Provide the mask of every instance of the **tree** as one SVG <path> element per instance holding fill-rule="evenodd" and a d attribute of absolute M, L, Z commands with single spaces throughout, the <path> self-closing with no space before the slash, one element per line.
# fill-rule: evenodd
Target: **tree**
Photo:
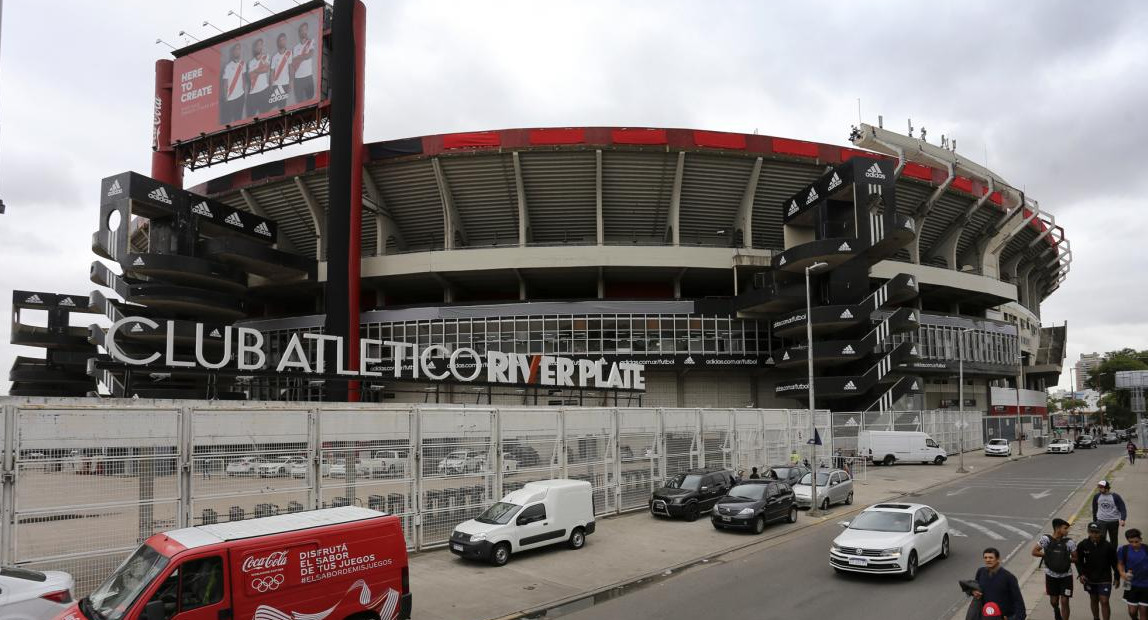
<path fill-rule="evenodd" d="M 1127 427 L 1135 424 L 1135 415 L 1131 410 L 1131 395 L 1128 390 L 1115 390 L 1115 372 L 1133 370 L 1148 370 L 1148 350 L 1139 351 L 1129 348 L 1120 350 L 1106 353 L 1103 362 L 1090 372 L 1085 382 L 1086 386 L 1094 389 L 1101 394 L 1101 404 L 1105 406 L 1106 416 L 1109 423 L 1116 427 Z"/>

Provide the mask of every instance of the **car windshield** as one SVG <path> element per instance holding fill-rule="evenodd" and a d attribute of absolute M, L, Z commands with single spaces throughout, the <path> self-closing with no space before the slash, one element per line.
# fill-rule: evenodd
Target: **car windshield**
<path fill-rule="evenodd" d="M 828 485 L 829 476 L 828 473 L 822 472 L 817 473 L 817 486 L 823 486 Z M 811 485 L 812 475 L 807 472 L 798 483 L 805 486 Z"/>
<path fill-rule="evenodd" d="M 762 499 L 766 489 L 766 485 L 762 484 L 748 484 L 736 486 L 727 494 L 732 497 L 741 498 L 749 500 L 758 501 Z"/>
<path fill-rule="evenodd" d="M 863 511 L 849 524 L 849 529 L 870 531 L 889 532 L 909 532 L 912 519 L 912 515 L 908 513 L 883 511 Z"/>
<path fill-rule="evenodd" d="M 694 474 L 684 474 L 668 479 L 665 486 L 668 488 L 675 488 L 691 490 L 698 490 L 703 476 Z"/>
<path fill-rule="evenodd" d="M 1006 445 L 1008 444 L 1007 440 L 1001 439 L 994 439 L 989 441 L 990 445 Z"/>
<path fill-rule="evenodd" d="M 480 515 L 475 520 L 482 523 L 500 525 L 509 523 L 521 506 L 516 504 L 503 502 L 498 502 L 487 509 Z"/>
<path fill-rule="evenodd" d="M 144 590 L 169 563 L 169 559 L 145 544 L 120 565 L 89 597 L 91 609 L 97 617 L 91 620 L 120 620 Z"/>
<path fill-rule="evenodd" d="M 454 459 L 461 460 L 467 458 L 468 453 L 464 451 L 458 451 L 450 453 L 447 457 L 449 459 Z"/>
<path fill-rule="evenodd" d="M 780 480 L 786 480 L 791 474 L 794 468 L 780 467 L 770 469 L 774 478 Z"/>

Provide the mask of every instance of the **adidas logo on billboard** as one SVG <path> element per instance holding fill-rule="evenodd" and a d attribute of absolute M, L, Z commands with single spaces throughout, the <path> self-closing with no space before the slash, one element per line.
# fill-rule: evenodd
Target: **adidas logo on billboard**
<path fill-rule="evenodd" d="M 907 282 L 907 285 L 911 287 L 915 287 L 916 286 L 915 281 L 913 278 L 909 278 Z"/>
<path fill-rule="evenodd" d="M 909 354 L 912 356 L 918 356 L 918 350 L 916 346 L 915 345 L 910 349 Z"/>
<path fill-rule="evenodd" d="M 217 327 L 211 331 L 209 335 L 210 337 L 217 338 L 221 337 L 221 334 Z"/>
<path fill-rule="evenodd" d="M 270 237 L 271 235 L 268 227 L 266 222 L 260 222 L 254 229 L 255 233 Z"/>
<path fill-rule="evenodd" d="M 687 356 L 683 362 L 683 364 L 688 365 L 694 365 L 695 363 L 694 358 L 693 360 L 692 356 Z"/>
<path fill-rule="evenodd" d="M 851 251 L 851 248 L 847 242 L 843 242 L 838 248 L 839 253 L 840 252 Z"/>
<path fill-rule="evenodd" d="M 66 297 L 60 301 L 58 305 L 64 307 L 75 307 L 76 305 L 74 301 L 70 297 Z"/>
<path fill-rule="evenodd" d="M 886 180 L 886 176 L 881 170 L 877 163 L 873 163 L 867 170 L 864 177 L 868 178 Z"/>
<path fill-rule="evenodd" d="M 164 187 L 159 187 L 147 194 L 148 198 L 170 205 L 174 203 Z"/>
<path fill-rule="evenodd" d="M 815 188 L 811 188 L 806 200 L 806 206 L 818 199 L 818 195 Z"/>
<path fill-rule="evenodd" d="M 835 171 L 828 185 L 828 190 L 832 190 L 841 185 L 842 181 Z"/>
<path fill-rule="evenodd" d="M 912 384 L 910 389 L 914 390 L 918 390 L 918 384 L 915 380 Z"/>
<path fill-rule="evenodd" d="M 912 322 L 917 322 L 917 317 L 916 312 L 911 312 L 909 316 L 908 320 Z"/>
<path fill-rule="evenodd" d="M 904 228 L 910 230 L 910 231 L 914 230 L 914 224 L 912 220 L 906 220 L 905 225 L 904 223 Z"/>
<path fill-rule="evenodd" d="M 198 215 L 210 218 L 212 218 L 213 214 L 207 205 L 206 201 L 201 201 L 195 205 L 191 208 L 191 212 Z"/>
<path fill-rule="evenodd" d="M 854 315 L 851 313 L 849 309 L 847 309 L 838 317 L 841 319 L 849 319 L 854 318 Z"/>
<path fill-rule="evenodd" d="M 787 351 L 783 354 L 782 359 L 782 361 L 786 361 L 790 359 L 790 357 L 788 351 Z"/>
<path fill-rule="evenodd" d="M 796 200 L 792 201 L 787 213 L 787 216 L 791 216 L 797 212 L 799 208 L 795 201 Z"/>
<path fill-rule="evenodd" d="M 143 330 L 142 325 L 139 323 L 135 323 L 133 327 L 131 328 L 130 332 L 135 333 L 142 332 Z"/>
<path fill-rule="evenodd" d="M 851 417 L 845 422 L 844 426 L 850 427 L 858 425 L 857 420 L 856 422 L 855 418 Z"/>
<path fill-rule="evenodd" d="M 243 224 L 239 217 L 237 212 L 232 212 L 224 221 L 227 223 L 240 228 L 243 228 Z"/>
<path fill-rule="evenodd" d="M 843 389 L 848 390 L 855 390 L 857 389 L 853 381 L 849 380 L 845 385 Z"/>
<path fill-rule="evenodd" d="M 24 303 L 29 303 L 40 304 L 44 303 L 38 294 L 34 294 L 24 300 Z"/>
<path fill-rule="evenodd" d="M 107 191 L 106 197 L 112 197 L 124 193 L 118 179 L 113 181 L 113 182 Z"/>
<path fill-rule="evenodd" d="M 782 266 L 786 264 L 786 258 L 783 256 L 782 256 L 779 261 L 777 265 Z"/>
<path fill-rule="evenodd" d="M 848 345 L 840 352 L 845 355 L 850 355 L 855 354 L 855 351 L 851 345 Z"/>
<path fill-rule="evenodd" d="M 143 257 L 138 257 L 133 261 L 132 265 L 135 266 L 144 266 L 145 264 L 142 258 Z"/>

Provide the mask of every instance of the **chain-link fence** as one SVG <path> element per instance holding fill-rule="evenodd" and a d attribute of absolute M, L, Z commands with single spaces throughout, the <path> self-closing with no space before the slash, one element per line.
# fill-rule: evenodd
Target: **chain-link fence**
<path fill-rule="evenodd" d="M 418 550 L 444 545 L 454 527 L 527 482 L 555 478 L 583 479 L 592 483 L 596 515 L 646 508 L 651 491 L 667 477 L 699 466 L 740 470 L 810 459 L 817 464 L 846 464 L 857 472 L 856 437 L 860 429 L 890 429 L 927 431 L 949 451 L 956 451 L 956 415 L 952 412 L 816 413 L 816 433 L 810 429 L 808 410 L 622 408 L 544 408 L 417 405 L 390 406 L 310 403 L 238 404 L 192 401 L 130 401 L 0 398 L 4 413 L 0 553 L 2 563 L 68 571 L 76 577 L 78 592 L 87 593 L 134 547 L 157 531 L 335 506 L 360 505 L 401 516 L 409 549 Z M 980 448 L 980 415 L 968 412 L 966 449 Z M 810 451 L 809 438 L 815 434 L 822 442 Z"/>

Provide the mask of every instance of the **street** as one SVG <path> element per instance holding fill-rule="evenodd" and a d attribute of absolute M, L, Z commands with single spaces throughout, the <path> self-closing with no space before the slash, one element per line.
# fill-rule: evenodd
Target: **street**
<path fill-rule="evenodd" d="M 998 548 L 1006 559 L 1015 552 L 1027 554 L 1027 546 L 1044 530 L 1051 516 L 1069 517 L 1076 505 L 1061 505 L 1102 466 L 1121 453 L 1119 447 L 1103 446 L 1066 455 L 1036 455 L 903 500 L 928 504 L 949 518 L 952 530 L 952 557 L 925 565 L 914 582 L 879 576 L 834 574 L 827 561 L 829 544 L 842 529 L 832 514 L 844 512 L 839 506 L 831 510 L 825 523 L 773 544 L 734 554 L 569 615 L 573 619 L 735 617 L 821 619 L 847 617 L 853 620 L 901 618 L 928 620 L 949 617 L 965 599 L 956 581 L 970 578 L 981 563 L 981 551 L 990 545 Z M 869 476 L 881 476 L 882 468 L 872 469 Z M 700 521 L 698 527 L 711 527 L 708 522 Z"/>

